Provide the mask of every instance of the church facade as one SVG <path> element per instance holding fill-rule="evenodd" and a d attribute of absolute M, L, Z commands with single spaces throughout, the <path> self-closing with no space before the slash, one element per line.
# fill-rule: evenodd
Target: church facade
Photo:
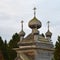
<path fill-rule="evenodd" d="M 49 29 L 49 20 L 48 23 L 48 29 L 46 33 L 45 32 L 45 36 L 44 34 L 40 34 L 38 29 L 42 27 L 42 25 L 41 21 L 36 18 L 36 8 L 34 8 L 34 17 L 29 21 L 28 25 L 32 30 L 32 31 L 27 37 L 23 37 L 25 36 L 25 33 L 23 29 L 23 21 L 21 21 L 21 24 L 22 28 L 20 32 L 19 31 L 20 41 L 16 44 L 18 44 L 19 48 L 14 48 L 14 49 L 17 53 L 17 58 L 16 56 L 15 60 L 52 60 L 53 56 L 54 48 L 53 44 L 51 40 L 52 34 Z"/>

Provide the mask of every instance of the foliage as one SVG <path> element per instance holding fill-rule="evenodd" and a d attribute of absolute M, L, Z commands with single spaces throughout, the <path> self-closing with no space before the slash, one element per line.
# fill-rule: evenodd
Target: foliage
<path fill-rule="evenodd" d="M 3 52 L 4 58 L 5 60 L 9 60 L 8 48 L 8 45 L 6 40 L 5 39 L 4 46 Z"/>
<path fill-rule="evenodd" d="M 4 43 L 1 37 L 0 38 L 0 49 L 2 52 L 2 54 L 4 58 L 4 60 L 8 60 L 9 59 L 8 54 L 8 49 L 7 51 L 8 46 L 7 48 L 7 44 L 6 39 Z"/>
<path fill-rule="evenodd" d="M 10 60 L 14 60 L 17 54 L 16 53 L 13 49 L 13 48 L 17 48 L 18 47 L 17 44 L 20 38 L 18 34 L 16 32 L 12 37 L 12 38 L 9 43 L 8 46 L 9 44 L 9 54 Z"/>
<path fill-rule="evenodd" d="M 58 40 L 55 45 L 54 57 L 55 60 L 60 60 L 60 36 L 58 36 Z"/>
<path fill-rule="evenodd" d="M 11 48 L 15 48 L 18 47 L 17 44 L 20 38 L 18 34 L 16 32 L 12 37 L 12 38 L 9 43 L 9 47 Z"/>
<path fill-rule="evenodd" d="M 8 45 L 6 39 L 4 42 L 0 36 L 0 49 L 2 52 L 4 59 L 5 60 L 14 60 L 17 54 L 16 53 L 13 49 L 13 48 L 17 48 L 18 47 L 17 44 L 20 38 L 18 34 L 16 33 L 11 37 L 13 38 L 9 41 Z"/>

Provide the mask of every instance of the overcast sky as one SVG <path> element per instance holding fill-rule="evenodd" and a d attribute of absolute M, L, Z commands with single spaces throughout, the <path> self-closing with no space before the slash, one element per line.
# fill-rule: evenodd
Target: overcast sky
<path fill-rule="evenodd" d="M 50 31 L 53 33 L 52 38 L 53 43 L 55 43 L 57 39 L 57 36 L 60 35 L 60 0 L 0 0 L 0 37 L 1 35 L 4 41 L 6 39 L 8 41 L 11 39 L 13 34 L 17 32 L 18 34 L 20 32 L 21 28 L 21 26 L 20 21 L 23 20 L 24 22 L 24 30 L 26 34 L 26 35 L 30 33 L 31 31 L 32 30 L 28 27 L 28 23 L 33 17 L 33 12 L 34 14 L 33 9 L 35 6 L 37 8 L 36 12 L 36 16 L 42 23 L 42 27 L 39 29 L 40 33 L 44 33 L 45 34 L 47 30 L 47 21 L 50 21 Z"/>

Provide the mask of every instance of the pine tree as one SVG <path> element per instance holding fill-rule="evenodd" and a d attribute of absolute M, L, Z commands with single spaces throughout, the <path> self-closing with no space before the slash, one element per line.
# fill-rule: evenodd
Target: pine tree
<path fill-rule="evenodd" d="M 1 36 L 0 38 L 0 50 L 2 50 L 4 45 L 2 38 Z"/>
<path fill-rule="evenodd" d="M 9 60 L 8 55 L 8 54 L 7 50 L 8 52 L 7 47 L 8 49 L 7 44 L 6 39 L 4 43 L 1 37 L 0 38 L 0 49 L 4 58 L 4 60 Z"/>
<path fill-rule="evenodd" d="M 3 50 L 4 46 L 3 41 L 1 35 L 0 37 L 0 59 L 3 60 L 4 60 Z"/>
<path fill-rule="evenodd" d="M 9 60 L 8 48 L 8 45 L 6 40 L 5 39 L 4 46 L 3 52 L 4 58 L 5 60 Z"/>
<path fill-rule="evenodd" d="M 60 36 L 58 36 L 58 40 L 55 45 L 54 57 L 55 60 L 60 60 Z"/>
<path fill-rule="evenodd" d="M 17 54 L 15 53 L 17 52 L 13 50 L 13 48 L 17 48 L 18 47 L 17 44 L 20 38 L 18 34 L 16 32 L 12 37 L 12 38 L 9 43 L 8 46 L 9 44 L 9 54 L 10 60 L 14 60 L 15 59 Z"/>
<path fill-rule="evenodd" d="M 17 52 L 13 50 L 13 48 L 17 48 L 18 47 L 17 44 L 20 39 L 19 35 L 16 33 L 12 36 L 12 38 L 7 45 L 7 41 L 5 39 L 4 43 L 1 37 L 0 38 L 0 49 L 2 52 L 4 59 L 5 60 L 14 60 L 15 59 L 17 54 L 15 53 Z"/>
<path fill-rule="evenodd" d="M 12 48 L 18 47 L 17 44 L 20 38 L 18 34 L 16 32 L 12 37 L 12 38 L 9 43 L 9 47 Z"/>

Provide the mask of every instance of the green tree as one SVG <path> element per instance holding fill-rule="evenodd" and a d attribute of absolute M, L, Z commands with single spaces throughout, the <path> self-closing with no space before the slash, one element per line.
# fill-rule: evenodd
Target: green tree
<path fill-rule="evenodd" d="M 60 60 L 60 36 L 58 36 L 58 40 L 55 45 L 54 57 L 55 60 Z"/>
<path fill-rule="evenodd" d="M 4 43 L 1 37 L 0 38 L 0 49 L 2 52 L 4 59 L 5 60 L 14 60 L 17 54 L 16 53 L 13 49 L 13 48 L 17 48 L 18 47 L 17 44 L 20 39 L 19 35 L 16 33 L 12 36 L 12 38 L 7 45 L 7 41 L 5 39 Z"/>
<path fill-rule="evenodd" d="M 8 47 L 7 41 L 5 39 L 3 51 L 4 58 L 5 60 L 9 60 L 9 58 Z"/>
<path fill-rule="evenodd" d="M 20 38 L 18 34 L 16 32 L 12 37 L 11 41 L 10 39 L 8 46 L 9 44 L 9 54 L 10 60 L 14 60 L 17 54 L 16 53 L 13 49 L 13 48 L 17 48 L 18 47 L 17 44 Z"/>
<path fill-rule="evenodd" d="M 20 38 L 18 34 L 16 32 L 12 37 L 12 38 L 9 43 L 9 47 L 11 48 L 15 48 L 18 47 L 17 44 Z"/>
<path fill-rule="evenodd" d="M 8 53 L 7 50 L 8 52 L 7 48 L 7 44 L 6 39 L 4 43 L 1 37 L 0 38 L 0 49 L 4 58 L 4 60 L 9 60 L 8 55 Z"/>
<path fill-rule="evenodd" d="M 1 35 L 0 37 L 0 50 L 2 50 L 4 45 Z"/>

